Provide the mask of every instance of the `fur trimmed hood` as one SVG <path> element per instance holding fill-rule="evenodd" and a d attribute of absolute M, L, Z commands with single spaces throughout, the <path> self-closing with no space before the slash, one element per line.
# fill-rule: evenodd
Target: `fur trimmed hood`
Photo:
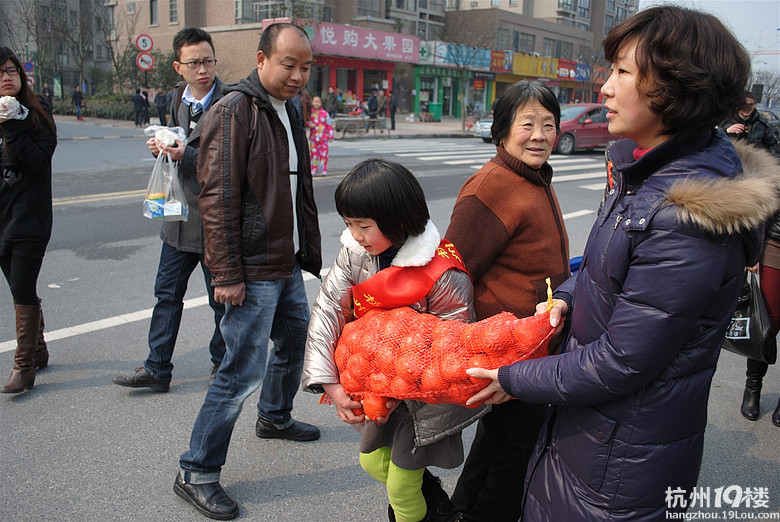
<path fill-rule="evenodd" d="M 735 178 L 722 177 L 705 180 L 682 180 L 674 183 L 666 193 L 667 204 L 675 206 L 678 219 L 683 223 L 696 224 L 711 234 L 733 234 L 758 227 L 774 215 L 780 207 L 780 165 L 775 157 L 766 151 L 747 144 L 743 141 L 731 140 L 743 165 L 743 172 Z"/>
<path fill-rule="evenodd" d="M 441 240 L 440 234 L 433 222 L 429 220 L 426 225 L 422 234 L 409 237 L 399 250 L 392 262 L 392 266 L 400 266 L 404 267 L 415 266 L 424 266 L 432 260 Z M 355 254 L 368 256 L 369 255 L 366 251 L 352 236 L 348 229 L 345 229 L 342 234 L 340 240 L 343 245 Z"/>

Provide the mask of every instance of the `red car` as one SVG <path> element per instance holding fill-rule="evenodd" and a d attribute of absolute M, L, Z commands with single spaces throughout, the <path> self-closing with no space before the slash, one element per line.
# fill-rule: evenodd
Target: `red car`
<path fill-rule="evenodd" d="M 604 148 L 611 140 L 619 139 L 608 132 L 608 122 L 606 118 L 607 108 L 602 104 L 581 103 L 561 106 L 561 118 L 560 125 L 561 129 L 554 146 L 554 150 L 560 154 L 567 155 L 580 149 Z"/>

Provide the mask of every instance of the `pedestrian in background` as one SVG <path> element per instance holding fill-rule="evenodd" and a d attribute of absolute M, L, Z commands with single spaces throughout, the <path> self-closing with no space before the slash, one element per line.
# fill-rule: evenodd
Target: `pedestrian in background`
<path fill-rule="evenodd" d="M 506 310 L 521 318 L 533 315 L 537 303 L 547 298 L 545 278 L 550 278 L 554 289 L 569 277 L 568 237 L 553 183 L 553 170 L 548 162 L 560 125 L 560 107 L 553 92 L 538 82 L 520 81 L 503 92 L 496 102 L 498 109 L 491 131 L 497 155 L 466 181 L 457 198 L 445 236 L 458 248 L 475 285 L 474 306 L 478 322 Z M 453 503 L 466 521 L 517 521 L 521 514 L 523 473 L 532 454 L 547 412 L 547 405 L 514 400 L 493 407 L 492 411 L 480 419 L 469 454 L 452 496 Z"/>
<path fill-rule="evenodd" d="M 75 87 L 72 93 L 71 104 L 75 106 L 77 118 L 79 121 L 83 120 L 82 111 L 83 96 L 80 85 Z"/>
<path fill-rule="evenodd" d="M 33 388 L 36 371 L 48 367 L 49 354 L 44 338 L 44 322 L 41 302 L 37 293 L 37 281 L 52 229 L 52 159 L 57 143 L 56 128 L 47 103 L 39 101 L 29 86 L 27 76 L 17 56 L 8 47 L 0 47 L 0 97 L 11 96 L 30 113 L 22 120 L 0 116 L 0 203 L 0 267 L 9 286 L 14 303 L 17 345 L 14 358 L 14 365 L 7 383 L 0 389 L 1 393 L 17 393 Z"/>
<path fill-rule="evenodd" d="M 777 334 L 780 330 L 780 213 L 766 223 L 765 248 L 758 266 L 759 278 L 759 286 L 769 314 L 773 331 Z M 778 140 L 756 108 L 754 95 L 749 91 L 745 91 L 744 102 L 740 107 L 737 116 L 722 126 L 730 136 L 737 142 L 764 149 L 771 153 L 777 153 Z M 740 412 L 747 420 L 756 421 L 760 414 L 760 396 L 764 378 L 770 366 L 766 362 L 746 358 L 746 380 Z M 772 415 L 772 422 L 780 427 L 780 399 Z M 755 267 L 749 268 L 755 272 Z"/>
<path fill-rule="evenodd" d="M 44 84 L 41 93 L 43 97 L 49 105 L 50 109 L 53 108 L 53 91 L 49 85 L 48 82 L 44 82 Z"/>
<path fill-rule="evenodd" d="M 205 119 L 201 139 L 203 151 L 198 164 L 198 178 L 203 186 L 198 203 L 204 219 L 206 261 L 211 271 L 216 300 L 227 305 L 221 328 L 226 344 L 226 355 L 206 396 L 193 428 L 188 451 L 181 456 L 173 491 L 206 516 L 227 520 L 238 516 L 239 507 L 218 482 L 225 463 L 233 429 L 245 400 L 261 386 L 255 432 L 259 438 L 281 438 L 296 441 L 312 441 L 321 437 L 318 427 L 292 419 L 293 399 L 300 386 L 309 309 L 301 270 L 306 270 L 318 277 L 321 267 L 320 237 L 307 142 L 302 119 L 290 101 L 306 86 L 313 60 L 312 48 L 305 31 L 292 23 L 277 23 L 263 29 L 256 58 L 258 68 L 232 86 Z M 274 341 L 269 360 L 268 341 Z M 264 233 L 256 233 L 261 222 Z"/>
<path fill-rule="evenodd" d="M 756 103 L 754 95 L 749 91 L 745 91 L 744 98 L 744 102 L 740 107 L 736 117 L 722 125 L 730 137 L 734 138 L 741 141 L 745 141 L 749 144 L 765 148 L 769 152 L 774 153 L 778 144 L 778 138 L 772 131 L 767 122 L 760 114 L 756 107 Z"/>
<path fill-rule="evenodd" d="M 331 118 L 332 120 L 336 117 L 338 110 L 339 100 L 337 92 L 333 86 L 329 86 L 328 93 L 325 104 L 325 109 Z"/>
<path fill-rule="evenodd" d="M 154 105 L 156 109 L 158 117 L 160 121 L 160 125 L 165 126 L 167 125 L 167 114 L 170 109 L 168 98 L 162 87 L 158 87 L 155 96 L 154 101 Z"/>
<path fill-rule="evenodd" d="M 143 125 L 149 125 L 150 122 L 149 115 L 150 102 L 149 97 L 149 88 L 147 87 L 141 91 L 141 95 L 144 99 L 143 114 Z"/>
<path fill-rule="evenodd" d="M 388 109 L 387 104 L 387 98 L 384 90 L 379 90 L 377 96 L 377 114 L 378 118 L 386 118 Z"/>
<path fill-rule="evenodd" d="M 146 101 L 142 94 L 140 88 L 136 88 L 135 93 L 131 97 L 131 102 L 132 102 L 135 120 L 135 127 L 142 127 L 144 123 L 144 108 L 146 105 Z"/>
<path fill-rule="evenodd" d="M 198 28 L 188 27 L 181 30 L 174 36 L 173 47 L 175 59 L 172 66 L 184 80 L 177 91 L 171 109 L 169 126 L 185 128 L 187 139 L 160 150 L 153 136 L 146 143 L 153 155 L 170 154 L 172 159 L 178 162 L 178 174 L 189 208 L 187 221 L 171 221 L 163 223 L 161 233 L 162 244 L 154 290 L 157 301 L 153 310 L 148 337 L 149 352 L 144 364 L 131 374 L 116 376 L 112 380 L 115 384 L 133 388 L 145 387 L 157 392 L 168 392 L 172 376 L 172 358 L 183 314 L 184 298 L 192 272 L 200 265 L 214 319 L 214 329 L 209 344 L 211 363 L 211 379 L 213 379 L 225 355 L 225 343 L 219 325 L 224 313 L 224 304 L 216 301 L 209 271 L 204 259 L 202 220 L 198 207 L 198 199 L 201 189 L 196 173 L 203 116 L 222 96 L 222 83 L 215 75 L 216 58 L 210 34 Z M 164 94 L 158 92 L 158 97 L 165 98 Z"/>
<path fill-rule="evenodd" d="M 315 96 L 312 100 L 312 106 L 310 116 L 307 124 L 310 130 L 309 137 L 309 143 L 311 162 L 311 168 L 312 176 L 327 176 L 329 145 L 334 136 L 334 129 L 330 116 L 322 107 L 322 101 L 319 96 Z"/>
<path fill-rule="evenodd" d="M 398 100 L 396 95 L 392 91 L 388 91 L 389 96 L 388 103 L 389 113 L 391 121 L 391 130 L 395 130 L 395 115 L 398 108 Z"/>
<path fill-rule="evenodd" d="M 680 517 L 690 503 L 670 500 L 670 487 L 691 500 L 701 467 L 709 392 L 723 340 L 742 286 L 744 268 L 757 262 L 763 240 L 761 226 L 780 206 L 777 166 L 747 170 L 725 133 L 715 127 L 739 106 L 750 74 L 750 55 L 714 15 L 671 5 L 645 9 L 609 31 L 604 43 L 604 56 L 611 64 L 609 77 L 602 88 L 610 133 L 625 137 L 607 148 L 607 162 L 616 183 L 590 231 L 579 272 L 556 289 L 549 324 L 567 329 L 563 353 L 490 370 L 468 369 L 467 374 L 494 381 L 469 400 L 501 403 L 513 397 L 529 402 L 554 405 L 525 472 L 523 521 L 622 520 L 657 521 Z M 538 304 L 537 313 L 546 310 L 546 303 Z"/>

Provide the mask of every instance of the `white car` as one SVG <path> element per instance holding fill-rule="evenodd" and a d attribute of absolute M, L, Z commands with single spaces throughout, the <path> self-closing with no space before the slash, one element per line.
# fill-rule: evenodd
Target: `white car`
<path fill-rule="evenodd" d="M 491 134 L 491 129 L 493 122 L 493 118 L 483 118 L 476 122 L 473 129 L 474 136 L 482 138 L 483 141 L 487 143 L 492 143 L 493 141 Z"/>

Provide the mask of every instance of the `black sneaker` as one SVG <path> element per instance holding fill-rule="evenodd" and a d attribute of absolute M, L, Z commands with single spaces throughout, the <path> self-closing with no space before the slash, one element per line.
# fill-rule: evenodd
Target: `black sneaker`
<path fill-rule="evenodd" d="M 305 423 L 293 420 L 291 425 L 284 429 L 279 429 L 269 421 L 259 416 L 255 427 L 257 437 L 270 439 L 275 438 L 281 438 L 296 441 L 313 441 L 319 439 L 320 435 L 320 430 L 315 426 Z"/>
<path fill-rule="evenodd" d="M 230 520 L 236 517 L 239 513 L 239 508 L 236 502 L 229 496 L 218 482 L 202 484 L 192 484 L 184 482 L 182 478 L 181 473 L 177 473 L 173 489 L 176 494 L 194 507 L 201 513 L 210 518 L 220 520 Z"/>
<path fill-rule="evenodd" d="M 138 367 L 133 374 L 119 376 L 112 378 L 112 382 L 118 385 L 133 388 L 138 388 L 147 387 L 156 392 L 164 393 L 169 391 L 170 382 L 156 379 L 143 367 Z"/>

